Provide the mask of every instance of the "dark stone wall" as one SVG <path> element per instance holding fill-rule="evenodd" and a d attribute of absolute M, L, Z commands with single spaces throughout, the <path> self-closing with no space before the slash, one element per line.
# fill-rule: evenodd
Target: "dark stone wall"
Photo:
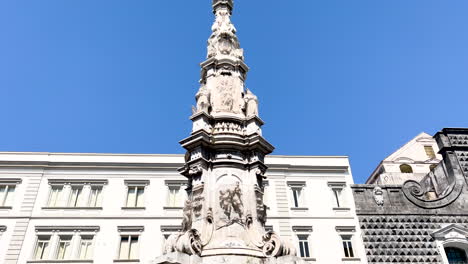
<path fill-rule="evenodd" d="M 438 143 L 443 159 L 440 165 L 420 182 L 409 181 L 402 185 L 353 185 L 352 189 L 356 205 L 356 212 L 358 216 L 368 262 L 373 263 L 442 263 L 442 258 L 436 244 L 433 234 L 442 228 L 451 224 L 457 224 L 464 228 L 468 228 L 468 129 L 455 129 L 447 128 L 436 134 L 435 138 Z"/>

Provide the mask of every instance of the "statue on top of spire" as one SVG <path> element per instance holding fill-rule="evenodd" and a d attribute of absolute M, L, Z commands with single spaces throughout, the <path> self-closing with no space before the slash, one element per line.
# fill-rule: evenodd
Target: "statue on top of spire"
<path fill-rule="evenodd" d="M 229 9 L 229 3 L 223 7 L 215 8 L 215 12 L 216 18 L 214 23 L 212 27 L 212 33 L 208 42 L 208 53 L 207 57 L 210 58 L 218 56 L 231 56 L 235 59 L 243 60 L 243 51 L 240 47 L 240 44 L 236 35 L 236 29 L 231 22 L 230 17 L 231 13 L 231 9 Z M 217 1 L 217 5 L 218 4 L 223 1 Z M 224 1 L 227 2 L 233 2 L 231 1 Z"/>

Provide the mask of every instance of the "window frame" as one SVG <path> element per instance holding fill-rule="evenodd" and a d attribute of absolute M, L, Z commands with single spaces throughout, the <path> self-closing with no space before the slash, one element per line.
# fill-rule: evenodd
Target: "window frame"
<path fill-rule="evenodd" d="M 78 246 L 78 250 L 76 255 L 77 259 L 82 260 L 92 260 L 94 256 L 95 236 L 93 235 L 89 235 L 83 234 L 79 236 Z M 86 258 L 82 258 L 81 253 L 82 255 L 82 245 L 83 241 L 89 241 L 90 245 L 87 248 L 87 253 L 85 257 Z M 87 258 L 86 257 L 89 253 L 88 252 L 91 251 L 90 256 L 91 257 Z"/>
<path fill-rule="evenodd" d="M 0 192 L 0 209 L 12 209 L 15 201 L 15 195 L 17 194 L 18 190 L 18 185 L 22 184 L 22 179 L 18 178 L 2 178 L 4 179 L 0 179 L 0 186 L 5 186 L 5 190 L 4 192 Z M 10 193 L 11 188 L 14 190 Z"/>
<path fill-rule="evenodd" d="M 124 183 L 126 186 L 126 194 L 124 202 L 124 206 L 122 206 L 122 209 L 145 209 L 146 207 L 146 200 L 145 198 L 146 194 L 148 185 L 149 187 L 150 181 L 148 180 L 125 180 Z M 130 191 L 131 189 L 135 189 L 135 201 L 134 206 L 129 205 Z M 142 202 L 141 206 L 138 206 L 138 191 L 139 189 L 143 190 L 142 195 Z"/>
<path fill-rule="evenodd" d="M 64 262 L 77 261 L 81 260 L 79 253 L 81 237 L 87 237 L 92 239 L 94 247 L 94 241 L 100 229 L 100 226 L 35 226 L 36 238 L 31 256 L 31 260 L 36 261 L 43 261 L 43 260 L 56 262 L 59 261 Z M 40 240 L 46 241 L 47 237 L 48 249 L 47 255 L 40 259 L 36 258 Z M 61 242 L 66 240 L 68 241 L 69 245 L 63 256 L 60 256 L 60 246 Z"/>
<path fill-rule="evenodd" d="M 430 159 L 436 159 L 437 155 L 436 157 L 437 153 L 435 151 L 434 147 L 431 145 L 424 145 L 424 149 L 426 156 Z"/>
<path fill-rule="evenodd" d="M 114 262 L 131 261 L 135 261 L 135 262 L 139 261 L 141 256 L 142 234 L 144 230 L 144 226 L 119 226 L 118 229 L 118 242 L 116 258 L 115 258 Z M 127 256 L 130 258 L 120 258 L 121 256 L 122 244 L 122 240 L 124 237 L 128 237 L 128 252 Z M 131 258 L 131 238 L 133 237 L 137 237 L 138 241 L 137 247 L 137 258 Z"/>
<path fill-rule="evenodd" d="M 342 260 L 345 261 L 350 260 L 354 261 L 356 260 L 360 260 L 360 259 L 356 245 L 357 247 L 358 243 L 355 238 L 356 228 L 355 226 L 336 226 L 335 228 L 337 232 L 340 239 L 340 242 L 342 250 Z M 351 254 L 349 254 L 350 250 L 351 248 Z"/>
<path fill-rule="evenodd" d="M 414 171 L 411 165 L 406 163 L 402 163 L 404 164 L 400 164 L 399 167 L 400 173 L 405 173 L 410 174 L 414 173 Z"/>
<path fill-rule="evenodd" d="M 72 255 L 73 247 L 72 249 L 73 243 L 73 235 L 71 234 L 60 234 L 59 233 L 58 238 L 56 245 L 54 256 L 53 260 L 70 260 L 74 257 Z M 61 246 L 62 242 L 64 245 L 68 244 L 68 247 L 64 247 L 65 250 L 63 252 L 61 256 L 60 254 Z"/>
<path fill-rule="evenodd" d="M 355 251 L 354 249 L 352 235 L 341 235 L 342 244 L 344 252 L 344 258 L 354 258 L 355 256 Z"/>
<path fill-rule="evenodd" d="M 185 190 L 188 184 L 189 183 L 185 180 L 165 180 L 166 190 L 166 199 L 165 204 L 163 208 L 167 210 L 168 209 L 174 209 L 178 210 L 183 209 L 185 200 L 188 199 L 187 194 Z M 178 189 L 178 193 L 176 197 L 177 201 L 179 204 L 171 204 L 170 201 L 171 189 Z"/>
<path fill-rule="evenodd" d="M 298 256 L 308 261 L 315 261 L 315 258 L 313 256 L 312 245 L 310 237 L 311 237 L 313 230 L 312 226 L 293 226 L 292 229 L 295 234 L 296 240 L 296 246 L 298 254 Z M 304 256 L 302 256 L 302 252 L 304 252 Z M 306 243 L 305 245 L 303 244 Z"/>
<path fill-rule="evenodd" d="M 62 197 L 63 198 L 65 189 L 65 185 L 61 184 L 57 184 L 53 183 L 55 184 L 50 184 L 49 191 L 48 199 L 47 200 L 46 207 L 53 208 L 60 208 L 61 206 L 61 204 L 59 204 L 63 201 Z M 57 194 L 55 197 L 55 201 L 53 205 L 51 204 L 53 195 L 54 193 L 54 189 L 58 189 Z"/>
<path fill-rule="evenodd" d="M 331 191 L 333 208 L 334 211 L 348 211 L 350 210 L 349 203 L 345 196 L 346 194 L 347 183 L 343 181 L 335 182 L 337 181 L 331 181 L 327 183 Z"/>
<path fill-rule="evenodd" d="M 36 260 L 49 260 L 50 258 L 51 250 L 50 252 L 51 245 L 52 235 L 48 234 L 50 235 L 38 235 L 36 236 L 34 248 L 33 253 L 31 259 Z M 47 249 L 44 253 L 44 248 L 41 254 L 41 258 L 37 258 L 38 249 L 39 247 L 39 243 L 47 243 Z"/>
<path fill-rule="evenodd" d="M 98 208 L 102 207 L 103 193 L 103 189 L 104 189 L 102 185 L 91 185 L 90 192 L 87 204 L 87 207 L 92 208 Z M 94 192 L 96 190 L 97 190 L 96 194 L 96 198 L 93 204 L 92 200 L 93 202 Z"/>
<path fill-rule="evenodd" d="M 70 187 L 70 191 L 67 199 L 67 203 L 65 207 L 72 208 L 80 208 L 84 207 L 83 204 L 84 195 L 85 195 L 84 191 L 85 185 L 77 184 L 71 184 Z M 75 190 L 76 192 L 76 198 L 75 195 Z M 89 196 L 88 199 L 89 201 Z"/>
<path fill-rule="evenodd" d="M 102 198 L 104 186 L 108 184 L 108 180 L 94 179 L 88 179 L 84 180 L 80 179 L 48 179 L 49 187 L 49 192 L 46 203 L 43 209 L 98 209 L 98 210 L 102 209 Z M 91 201 L 92 197 L 92 190 L 97 188 L 101 190 L 100 193 L 100 202 L 99 206 L 90 206 Z M 55 199 L 55 203 L 51 204 L 53 197 L 54 189 L 60 189 Z M 76 198 L 76 202 L 72 203 L 74 196 L 74 189 L 79 189 L 80 191 Z"/>
<path fill-rule="evenodd" d="M 305 198 L 306 188 L 307 186 L 305 181 L 288 181 L 287 184 L 289 188 L 289 195 L 290 209 L 293 210 L 308 210 L 307 203 L 307 199 Z"/>

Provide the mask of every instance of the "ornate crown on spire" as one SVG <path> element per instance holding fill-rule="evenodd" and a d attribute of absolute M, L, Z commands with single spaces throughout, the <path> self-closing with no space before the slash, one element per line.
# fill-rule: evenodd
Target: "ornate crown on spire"
<path fill-rule="evenodd" d="M 212 28 L 212 33 L 208 41 L 207 54 L 207 60 L 201 63 L 201 87 L 196 97 L 198 106 L 194 109 L 194 113 L 203 112 L 207 114 L 220 116 L 225 115 L 233 116 L 237 118 L 245 118 L 248 116 L 256 116 L 258 112 L 256 97 L 250 96 L 245 97 L 246 91 L 244 82 L 249 68 L 244 64 L 244 54 L 236 34 L 236 29 L 230 20 L 233 6 L 233 0 L 212 0 L 215 19 Z"/>
<path fill-rule="evenodd" d="M 233 1 L 234 0 L 213 0 L 213 12 L 216 13 L 216 9 L 219 7 L 226 6 L 229 8 L 230 12 L 232 12 L 234 6 Z"/>

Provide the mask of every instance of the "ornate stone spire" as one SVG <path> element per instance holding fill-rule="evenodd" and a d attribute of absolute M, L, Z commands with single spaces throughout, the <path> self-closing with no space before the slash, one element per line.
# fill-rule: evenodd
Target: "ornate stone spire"
<path fill-rule="evenodd" d="M 243 51 L 240 47 L 235 28 L 230 19 L 233 8 L 233 0 L 213 0 L 213 11 L 216 17 L 208 43 L 207 60 L 201 63 L 201 73 L 200 88 L 196 95 L 197 104 L 191 117 L 193 124 L 191 135 L 179 143 L 187 150 L 185 165 L 179 170 L 188 180 L 188 199 L 185 205 L 182 232 L 171 236 L 167 241 L 165 247 L 165 255 L 154 263 L 228 263 L 249 264 L 304 263 L 295 257 L 295 249 L 273 232 L 265 232 L 266 208 L 263 202 L 263 182 L 267 168 L 264 162 L 265 156 L 273 151 L 274 147 L 262 137 L 261 131 L 262 121 L 258 116 L 258 99 L 244 84 L 248 68 L 244 62 Z"/>
<path fill-rule="evenodd" d="M 213 0 L 213 11 L 216 17 L 212 27 L 212 33 L 208 41 L 207 60 L 201 63 L 201 87 L 197 95 L 197 103 L 196 112 L 203 111 L 214 116 L 229 115 L 239 117 L 246 117 L 246 111 L 258 113 L 257 109 L 247 109 L 247 105 L 244 97 L 246 89 L 244 83 L 248 69 L 244 62 L 243 50 L 240 48 L 240 44 L 236 34 L 236 29 L 231 22 L 230 17 L 232 13 L 233 4 L 233 0 Z M 250 103 L 248 106 L 257 108 L 257 105 Z"/>

